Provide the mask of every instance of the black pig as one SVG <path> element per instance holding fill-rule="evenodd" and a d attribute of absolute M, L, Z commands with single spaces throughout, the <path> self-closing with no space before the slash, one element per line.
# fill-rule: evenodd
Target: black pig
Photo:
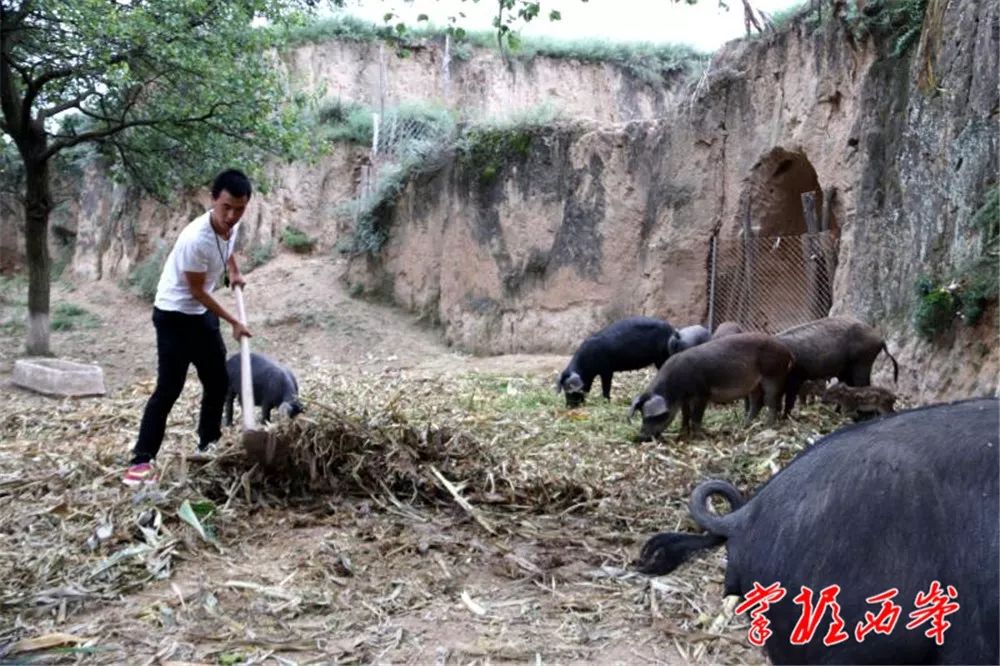
<path fill-rule="evenodd" d="M 652 365 L 659 369 L 670 355 L 668 345 L 674 330 L 667 322 L 647 317 L 637 316 L 619 320 L 587 338 L 580 346 L 558 379 L 556 389 L 565 393 L 567 407 L 575 407 L 583 404 L 595 377 L 600 376 L 603 396 L 609 401 L 613 372 L 636 370 Z"/>
<path fill-rule="evenodd" d="M 998 586 L 1000 507 L 999 400 L 988 398 L 925 407 L 842 428 L 816 442 L 754 493 L 749 502 L 727 481 L 708 481 L 695 488 L 690 500 L 691 516 L 708 534 L 660 533 L 643 546 L 637 565 L 640 571 L 656 575 L 666 574 L 699 551 L 726 543 L 725 595 L 745 596 L 758 583 L 765 587 L 777 582 L 787 593 L 764 613 L 772 632 L 764 647 L 773 663 L 924 664 L 997 664 L 1000 657 L 1000 590 Z M 826 646 L 823 639 L 832 625 L 829 607 L 811 641 L 800 646 L 789 640 L 804 608 L 793 601 L 804 586 L 813 591 L 816 604 L 821 590 L 835 585 L 839 586 L 837 601 L 847 640 Z M 947 615 L 948 626 L 941 645 L 924 634 L 929 624 L 907 630 L 908 614 L 916 610 L 916 594 L 928 592 L 936 580 L 946 594 L 950 585 L 957 594 L 954 614 Z M 892 601 L 902 608 L 897 627 L 887 635 L 870 634 L 858 641 L 854 630 L 880 607 L 865 600 L 894 588 L 898 593 Z M 733 510 L 721 517 L 705 506 L 711 494 L 727 498 Z"/>
<path fill-rule="evenodd" d="M 292 419 L 304 410 L 299 400 L 297 381 L 292 371 L 264 355 L 251 352 L 251 369 L 253 392 L 255 405 L 262 407 L 262 422 L 269 422 L 272 409 L 276 407 Z M 229 381 L 229 387 L 225 408 L 226 425 L 233 425 L 233 408 L 234 400 L 241 392 L 241 360 L 238 353 L 228 359 L 226 364 Z"/>

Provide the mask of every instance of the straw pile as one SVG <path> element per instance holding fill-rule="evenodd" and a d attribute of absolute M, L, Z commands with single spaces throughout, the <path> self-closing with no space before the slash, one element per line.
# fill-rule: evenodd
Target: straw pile
<path fill-rule="evenodd" d="M 760 422 L 744 429 L 736 407 L 709 410 L 704 440 L 678 442 L 675 423 L 666 442 L 636 442 L 637 424 L 624 421 L 629 399 L 648 379 L 640 372 L 618 378 L 610 405 L 594 394 L 585 408 L 567 411 L 548 378 L 473 374 L 422 378 L 395 371 L 335 377 L 319 372 L 301 378 L 307 413 L 271 428 L 292 453 L 286 468 L 262 471 L 243 456 L 237 430 L 228 431 L 221 454 L 205 465 L 186 457 L 198 395 L 196 382 L 181 396 L 160 461 L 160 487 L 132 494 L 117 483 L 150 386 L 99 401 L 57 402 L 19 394 L 0 411 L 0 657 L 28 653 L 85 656 L 89 661 L 111 663 L 144 651 L 162 661 L 203 659 L 246 664 L 266 659 L 425 660 L 441 658 L 430 636 L 442 626 L 470 639 L 449 652 L 462 660 L 535 659 L 761 661 L 745 643 L 745 624 L 720 597 L 724 558 L 721 550 L 663 579 L 648 579 L 628 569 L 644 539 L 657 530 L 694 529 L 686 515 L 686 501 L 694 484 L 711 475 L 729 479 L 742 489 L 757 487 L 805 445 L 840 422 L 829 409 L 813 408 L 771 430 Z M 141 591 L 177 598 L 147 606 Z"/>

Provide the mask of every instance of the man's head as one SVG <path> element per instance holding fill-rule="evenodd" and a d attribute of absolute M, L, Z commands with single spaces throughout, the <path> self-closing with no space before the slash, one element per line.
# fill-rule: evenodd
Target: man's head
<path fill-rule="evenodd" d="M 211 192 L 212 198 L 212 221 L 215 231 L 228 238 L 233 227 L 238 223 L 246 209 L 252 192 L 252 186 L 247 176 L 241 171 L 234 169 L 229 169 L 218 174 L 212 184 Z"/>

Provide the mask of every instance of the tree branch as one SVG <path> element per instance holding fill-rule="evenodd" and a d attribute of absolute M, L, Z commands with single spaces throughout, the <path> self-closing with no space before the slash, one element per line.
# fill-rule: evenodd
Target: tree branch
<path fill-rule="evenodd" d="M 48 159 L 61 150 L 89 141 L 95 141 L 113 136 L 133 127 L 152 127 L 187 124 L 191 124 L 208 121 L 217 114 L 218 109 L 225 106 L 225 102 L 216 102 L 206 114 L 185 118 L 169 118 L 165 119 L 143 118 L 128 120 L 103 116 L 81 109 L 82 114 L 103 122 L 113 123 L 109 126 L 101 129 L 92 130 L 70 137 L 65 137 L 53 142 L 43 155 L 43 159 Z"/>
<path fill-rule="evenodd" d="M 153 126 L 163 121 L 144 118 L 126 122 L 98 130 L 92 130 L 70 137 L 65 137 L 51 143 L 49 147 L 43 155 L 43 159 L 47 159 L 64 149 L 83 143 L 110 137 L 132 127 L 147 126 Z"/>
<path fill-rule="evenodd" d="M 0 57 L 0 107 L 4 121 L 4 131 L 16 139 L 18 138 L 13 132 L 21 133 L 23 123 L 17 90 L 13 82 L 10 59 L 6 55 L 7 45 L 5 41 L 1 46 L 3 53 Z"/>
<path fill-rule="evenodd" d="M 86 99 L 98 93 L 92 89 L 79 95 L 75 98 L 39 111 L 38 118 L 42 120 L 56 115 L 72 108 L 79 108 Z"/>

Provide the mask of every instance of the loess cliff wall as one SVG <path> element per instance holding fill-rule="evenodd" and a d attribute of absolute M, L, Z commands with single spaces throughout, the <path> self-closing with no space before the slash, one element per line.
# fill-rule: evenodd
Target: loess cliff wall
<path fill-rule="evenodd" d="M 893 59 L 870 39 L 857 41 L 835 22 L 815 30 L 802 21 L 765 38 L 732 42 L 715 55 L 706 72 L 687 79 L 673 72 L 660 84 L 646 82 L 619 66 L 540 58 L 511 64 L 485 52 L 451 63 L 447 85 L 442 78 L 443 47 L 433 42 L 400 59 L 369 43 L 348 41 L 301 47 L 285 58 L 298 87 L 377 107 L 381 80 L 392 101 L 443 99 L 469 117 L 551 104 L 566 118 L 552 127 L 526 129 L 522 149 L 498 154 L 488 168 L 457 150 L 410 178 L 400 195 L 377 220 L 389 235 L 380 251 L 349 255 L 343 277 L 353 290 L 388 299 L 440 326 L 448 342 L 479 354 L 548 351 L 569 353 L 588 333 L 621 316 L 639 313 L 666 318 L 678 326 L 706 321 L 710 238 L 739 244 L 746 218 L 761 237 L 805 233 L 800 194 L 816 191 L 819 215 L 832 229 L 836 251 L 831 313 L 853 315 L 881 328 L 901 366 L 899 392 L 916 401 L 996 393 L 999 364 L 995 303 L 975 327 L 958 323 L 932 343 L 917 337 L 913 323 L 918 277 L 954 278 L 983 250 L 983 232 L 972 220 L 998 178 L 998 4 L 961 0 L 946 4 L 928 41 Z M 191 195 L 169 208 L 144 199 L 91 168 L 54 218 L 54 237 L 74 240 L 70 270 L 91 280 L 120 278 L 208 204 L 205 195 Z M 273 242 L 290 223 L 318 238 L 325 251 L 351 235 L 353 221 L 342 206 L 357 194 L 363 147 L 338 147 L 316 164 L 275 167 L 272 190 L 252 201 L 244 239 L 250 246 Z M 0 260 L 17 263 L 17 211 L 7 206 L 0 229 Z M 876 382 L 891 383 L 888 363 L 878 362 Z"/>

